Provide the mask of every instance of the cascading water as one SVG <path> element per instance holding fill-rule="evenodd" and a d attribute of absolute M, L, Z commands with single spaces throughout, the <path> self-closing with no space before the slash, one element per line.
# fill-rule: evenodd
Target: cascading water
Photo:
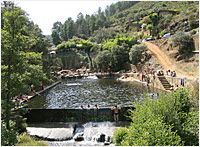
<path fill-rule="evenodd" d="M 90 123 L 83 124 L 82 127 L 77 127 L 75 131 L 74 136 L 71 140 L 61 141 L 47 141 L 47 143 L 51 146 L 101 146 L 107 144 L 105 145 L 110 145 L 114 146 L 113 142 L 112 144 L 111 142 L 111 138 L 113 138 L 113 134 L 116 128 L 117 130 L 118 126 L 114 125 L 117 123 L 111 122 L 88 122 Z"/>

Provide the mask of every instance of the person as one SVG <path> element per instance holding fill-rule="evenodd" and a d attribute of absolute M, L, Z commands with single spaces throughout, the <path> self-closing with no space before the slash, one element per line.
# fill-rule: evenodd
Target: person
<path fill-rule="evenodd" d="M 98 111 L 99 107 L 96 103 L 95 105 L 95 109 L 97 109 Z"/>
<path fill-rule="evenodd" d="M 112 107 L 111 110 L 114 110 L 114 120 L 117 121 L 118 121 L 118 112 L 121 108 L 116 105 L 114 106 L 116 107 Z"/>
<path fill-rule="evenodd" d="M 170 89 L 172 92 L 174 90 L 174 86 L 172 85 Z"/>
<path fill-rule="evenodd" d="M 44 86 L 41 80 L 40 81 L 40 90 L 44 90 Z"/>
<path fill-rule="evenodd" d="M 94 109 L 94 113 L 95 123 L 97 121 L 98 115 L 98 111 L 99 107 L 96 103 Z"/>
<path fill-rule="evenodd" d="M 21 93 L 19 97 L 22 101 L 23 99 L 26 103 L 28 100 L 28 96 L 22 94 Z"/>
<path fill-rule="evenodd" d="M 177 90 L 179 87 L 177 84 L 176 87 L 174 90 Z"/>
<path fill-rule="evenodd" d="M 84 109 L 83 105 L 81 105 L 80 108 L 83 109 Z"/>
<path fill-rule="evenodd" d="M 87 109 L 90 109 L 90 106 L 89 103 Z"/>
<path fill-rule="evenodd" d="M 34 96 L 32 95 L 36 94 L 35 89 L 34 91 L 34 87 L 33 83 L 30 87 L 30 90 L 29 95 Z"/>

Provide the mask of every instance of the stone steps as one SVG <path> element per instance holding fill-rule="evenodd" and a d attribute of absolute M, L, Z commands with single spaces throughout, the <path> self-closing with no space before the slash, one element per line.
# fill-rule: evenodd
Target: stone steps
<path fill-rule="evenodd" d="M 171 86 L 170 84 L 164 76 L 158 76 L 158 78 L 162 84 L 165 89 L 166 90 L 170 90 Z"/>

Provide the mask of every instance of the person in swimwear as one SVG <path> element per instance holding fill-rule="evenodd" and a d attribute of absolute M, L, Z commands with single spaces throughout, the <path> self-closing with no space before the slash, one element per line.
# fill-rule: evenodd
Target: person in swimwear
<path fill-rule="evenodd" d="M 117 121 L 118 121 L 118 111 L 122 108 L 118 107 L 117 106 L 116 104 L 115 107 L 112 107 L 111 110 L 114 110 L 114 120 Z"/>

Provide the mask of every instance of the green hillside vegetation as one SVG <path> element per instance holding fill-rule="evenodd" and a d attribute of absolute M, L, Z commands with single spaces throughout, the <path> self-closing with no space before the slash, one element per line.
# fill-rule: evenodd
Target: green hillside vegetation
<path fill-rule="evenodd" d="M 111 60 L 109 64 L 112 71 L 118 71 L 126 68 L 120 65 L 127 63 L 131 63 L 126 53 L 122 53 L 127 51 L 129 52 L 132 46 L 138 44 L 137 40 L 140 40 L 151 37 L 158 39 L 162 37 L 164 34 L 169 33 L 174 34 L 179 31 L 186 32 L 193 32 L 190 34 L 194 34 L 199 27 L 199 12 L 198 5 L 199 7 L 199 2 L 176 1 L 176 2 L 165 1 L 161 2 L 151 1 L 138 2 L 118 2 L 106 7 L 105 11 L 102 11 L 100 7 L 98 11 L 91 15 L 87 15 L 85 16 L 81 13 L 78 14 L 76 22 L 70 18 L 67 19 L 63 25 L 61 22 L 55 22 L 52 29 L 53 31 L 51 36 L 54 44 L 57 45 L 57 51 L 59 51 L 59 48 L 63 46 L 67 41 L 77 37 L 81 39 L 88 40 L 93 43 L 93 47 L 90 48 L 90 51 L 95 52 L 100 52 L 104 50 L 108 50 L 114 53 L 111 48 L 121 47 L 121 54 L 116 58 L 111 52 Z M 94 64 L 91 68 L 102 67 L 98 65 L 93 58 Z M 115 59 L 118 59 L 118 63 L 115 63 Z M 124 56 L 128 60 L 123 60 Z M 123 48 L 127 46 L 126 50 Z"/>

